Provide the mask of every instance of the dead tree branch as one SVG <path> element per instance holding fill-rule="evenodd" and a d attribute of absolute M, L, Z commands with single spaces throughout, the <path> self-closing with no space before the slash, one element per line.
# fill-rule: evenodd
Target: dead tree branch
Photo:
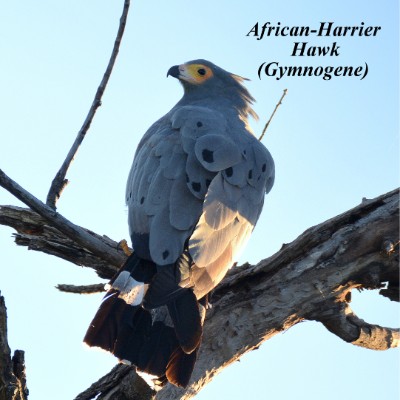
<path fill-rule="evenodd" d="M 265 340 L 303 320 L 316 320 L 332 327 L 341 313 L 341 308 L 351 300 L 350 292 L 354 288 L 380 288 L 385 281 L 398 288 L 399 276 L 398 252 L 389 254 L 382 248 L 386 240 L 396 244 L 399 234 L 399 194 L 396 190 L 375 199 L 367 201 L 347 212 L 309 229 L 291 243 L 284 246 L 278 253 L 254 266 L 233 269 L 216 290 L 212 298 L 213 307 L 207 317 L 203 342 L 190 387 L 185 391 L 169 385 L 157 394 L 157 400 L 176 399 L 190 399 L 219 372 L 247 352 L 259 347 Z M 370 325 L 350 316 L 349 322 L 353 328 L 350 336 L 338 335 L 351 343 L 373 349 L 386 349 L 399 345 L 399 330 Z M 337 336 L 339 330 L 331 329 Z M 366 334 L 371 327 L 371 335 Z"/>
<path fill-rule="evenodd" d="M 0 185 L 42 217 L 51 228 L 55 228 L 82 248 L 84 252 L 95 254 L 104 261 L 118 267 L 122 265 L 126 258 L 126 256 L 122 250 L 118 250 L 118 245 L 114 246 L 112 241 L 106 240 L 99 235 L 97 235 L 92 232 L 72 223 L 60 214 L 45 204 L 28 192 L 9 177 L 0 169 Z M 39 221 L 39 228 L 44 225 L 43 220 Z M 65 253 L 59 247 L 58 252 Z M 47 248 L 52 247 L 56 251 L 50 243 Z M 30 232 L 29 228 L 24 232 Z"/>
<path fill-rule="evenodd" d="M 109 62 L 100 84 L 97 90 L 93 101 L 86 118 L 81 128 L 78 133 L 76 138 L 63 163 L 52 182 L 47 198 L 46 203 L 51 209 L 56 209 L 56 203 L 60 197 L 63 190 L 69 182 L 65 179 L 67 172 L 91 124 L 97 110 L 101 105 L 101 100 L 112 72 L 119 50 L 122 38 L 125 28 L 130 4 L 130 0 L 125 0 L 118 30 Z"/>
<path fill-rule="evenodd" d="M 87 234 L 96 237 L 99 242 L 104 244 L 102 246 L 105 252 L 110 248 L 116 253 L 115 256 L 121 257 L 121 261 L 112 263 L 100 257 L 95 253 L 80 245 L 71 239 L 38 214 L 30 209 L 13 206 L 0 206 L 0 224 L 14 228 L 18 232 L 14 234 L 16 245 L 25 246 L 30 250 L 40 251 L 47 254 L 53 255 L 80 266 L 88 267 L 94 269 L 100 278 L 107 279 L 114 275 L 126 256 L 121 250 L 118 250 L 118 243 L 113 241 L 107 237 L 98 235 L 91 231 L 82 228 Z"/>
<path fill-rule="evenodd" d="M 400 333 L 398 329 L 384 328 L 378 325 L 368 323 L 356 316 L 347 302 L 341 302 L 331 307 L 332 313 L 327 319 L 325 315 L 318 318 L 328 330 L 336 335 L 345 341 L 361 347 L 376 350 L 385 350 L 399 346 L 400 338 Z"/>
<path fill-rule="evenodd" d="M 77 294 L 93 294 L 98 293 L 105 292 L 104 284 L 100 283 L 101 284 L 83 285 L 59 284 L 55 287 L 59 290 L 63 292 Z"/>
<path fill-rule="evenodd" d="M 96 382 L 91 385 L 87 390 L 77 396 L 74 400 L 88 400 L 96 398 L 96 400 L 126 399 L 145 400 L 154 398 L 155 393 L 141 377 L 130 367 L 122 364 L 118 364 L 106 375 Z"/>
<path fill-rule="evenodd" d="M 28 395 L 28 391 L 26 383 L 24 352 L 17 349 L 11 359 L 11 351 L 8 344 L 7 333 L 7 316 L 4 298 L 0 294 L 0 400 L 26 400 Z"/>
<path fill-rule="evenodd" d="M 259 140 L 260 142 L 263 138 L 274 116 L 277 110 L 282 103 L 283 99 L 286 95 L 288 90 L 286 89 L 284 89 L 283 93 L 279 101 L 276 105 L 269 119 L 265 125 L 263 130 L 259 138 Z"/>
<path fill-rule="evenodd" d="M 398 300 L 399 274 L 398 260 L 399 226 L 399 196 L 398 189 L 372 200 L 366 200 L 356 207 L 306 231 L 290 244 L 286 244 L 279 252 L 255 265 L 232 269 L 212 295 L 213 307 L 208 314 L 204 332 L 204 339 L 190 386 L 187 391 L 168 385 L 156 394 L 156 399 L 190 399 L 219 372 L 247 352 L 259 347 L 264 341 L 303 320 L 318 320 L 337 336 L 350 343 L 372 349 L 385 350 L 399 345 L 399 329 L 386 328 L 364 322 L 352 313 L 349 305 L 352 289 L 381 289 L 381 294 L 385 296 L 385 290 L 390 290 L 392 300 Z M 50 223 L 47 228 L 47 238 L 43 234 L 43 220 L 30 210 L 8 207 L 0 207 L 0 223 L 14 226 L 25 239 L 17 244 L 35 243 L 40 237 L 42 244 L 35 250 L 46 251 L 51 245 Z M 96 388 L 96 397 L 100 392 L 105 400 L 111 392 L 115 400 L 124 398 L 128 386 L 132 389 L 132 372 L 123 375 L 112 387 L 109 379 L 103 388 L 100 380 Z M 58 248 L 59 253 L 88 252 L 72 236 L 64 237 L 63 246 L 72 246 L 69 250 Z M 92 246 L 90 254 L 103 262 L 104 239 L 97 235 L 101 244 L 101 251 Z M 94 265 L 97 260 L 84 256 L 80 261 L 97 270 Z M 60 224 L 61 219 L 57 219 L 58 243 L 66 232 Z M 102 271 L 101 277 L 110 278 L 114 272 L 115 267 Z M 122 250 L 117 250 L 118 242 L 107 246 L 125 258 Z M 94 398 L 86 394 L 82 399 Z M 148 400 L 154 395 L 148 394 Z"/>

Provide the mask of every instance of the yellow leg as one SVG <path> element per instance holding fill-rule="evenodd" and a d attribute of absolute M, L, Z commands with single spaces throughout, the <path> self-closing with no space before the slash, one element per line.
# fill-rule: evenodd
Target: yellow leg
<path fill-rule="evenodd" d="M 127 256 L 129 256 L 133 253 L 132 252 L 129 247 L 126 240 L 124 239 L 123 239 L 118 243 L 118 247 L 122 249 Z"/>

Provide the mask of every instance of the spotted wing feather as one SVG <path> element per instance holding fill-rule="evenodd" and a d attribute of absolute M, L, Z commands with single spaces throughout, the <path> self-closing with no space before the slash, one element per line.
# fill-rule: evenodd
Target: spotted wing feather
<path fill-rule="evenodd" d="M 218 172 L 211 184 L 205 198 L 203 206 L 203 212 L 189 241 L 189 250 L 196 266 L 194 282 L 196 293 L 199 297 L 216 286 L 239 256 L 251 233 L 259 217 L 263 205 L 265 193 L 272 186 L 274 177 L 274 164 L 269 152 L 251 135 L 243 138 L 239 138 L 234 142 L 237 148 L 236 154 L 240 154 L 240 160 L 230 165 L 223 165 L 224 169 Z M 232 154 L 231 148 L 227 147 L 226 151 Z M 196 152 L 197 157 L 201 157 L 202 152 Z M 217 142 L 217 148 L 223 150 Z M 209 141 L 209 148 L 213 142 Z"/>

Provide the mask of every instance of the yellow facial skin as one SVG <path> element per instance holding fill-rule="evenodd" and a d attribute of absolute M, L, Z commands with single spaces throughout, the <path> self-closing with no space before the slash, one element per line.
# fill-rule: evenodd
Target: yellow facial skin
<path fill-rule="evenodd" d="M 183 64 L 179 66 L 179 79 L 186 81 L 193 84 L 202 84 L 213 76 L 212 70 L 208 67 L 204 65 L 200 64 Z"/>

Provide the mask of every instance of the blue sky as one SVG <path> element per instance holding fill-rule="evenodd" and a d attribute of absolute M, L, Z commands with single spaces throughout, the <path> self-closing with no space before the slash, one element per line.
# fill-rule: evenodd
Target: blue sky
<path fill-rule="evenodd" d="M 76 223 L 117 240 L 128 238 L 127 213 L 124 203 L 125 182 L 137 143 L 150 124 L 169 110 L 181 98 L 182 90 L 176 80 L 165 77 L 169 67 L 195 58 L 205 58 L 230 71 L 251 79 L 247 86 L 257 101 L 255 108 L 261 122 L 250 121 L 254 131 L 259 134 L 285 88 L 289 90 L 264 139 L 276 162 L 276 184 L 266 200 L 264 211 L 241 261 L 256 262 L 271 255 L 308 228 L 359 204 L 363 197 L 372 198 L 395 188 L 399 183 L 398 98 L 398 2 L 394 0 L 384 2 L 359 0 L 327 2 L 313 1 L 204 1 L 193 3 L 179 0 L 170 2 L 152 1 L 133 2 L 118 60 L 100 109 L 68 175 L 70 183 L 58 204 L 59 212 Z M 108 60 L 123 2 L 95 1 L 22 1 L 3 3 L 0 19 L 1 74 L 0 79 L 0 168 L 43 201 L 51 182 L 85 117 Z M 56 390 L 60 400 L 71 399 L 112 367 L 116 360 L 105 353 L 87 350 L 81 343 L 85 330 L 101 299 L 102 295 L 82 296 L 59 293 L 54 287 L 58 283 L 86 284 L 100 281 L 92 271 L 13 245 L 12 229 L 0 227 L 0 289 L 8 307 L 10 346 L 26 350 L 27 374 L 31 400 L 48 400 Z M 260 398 L 260 391 L 268 398 L 293 399 L 381 398 L 398 399 L 399 351 L 373 352 L 346 344 L 317 323 L 305 322 L 272 339 L 228 368 L 196 397 L 201 400 L 220 398 Z M 340 57 L 290 57 L 295 37 L 270 37 L 259 40 L 245 35 L 258 23 L 268 22 L 291 26 L 319 26 L 320 21 L 332 21 L 338 25 L 382 26 L 376 37 L 307 38 L 311 46 L 330 46 L 335 40 L 340 47 Z M 369 65 L 369 74 L 364 80 L 340 77 L 327 81 L 315 77 L 274 79 L 256 76 L 259 65 L 272 60 L 284 65 Z M 359 316 L 370 322 L 394 327 L 399 325 L 398 306 L 372 293 L 354 294 L 352 306 Z M 0 188 L 0 204 L 20 204 Z"/>

